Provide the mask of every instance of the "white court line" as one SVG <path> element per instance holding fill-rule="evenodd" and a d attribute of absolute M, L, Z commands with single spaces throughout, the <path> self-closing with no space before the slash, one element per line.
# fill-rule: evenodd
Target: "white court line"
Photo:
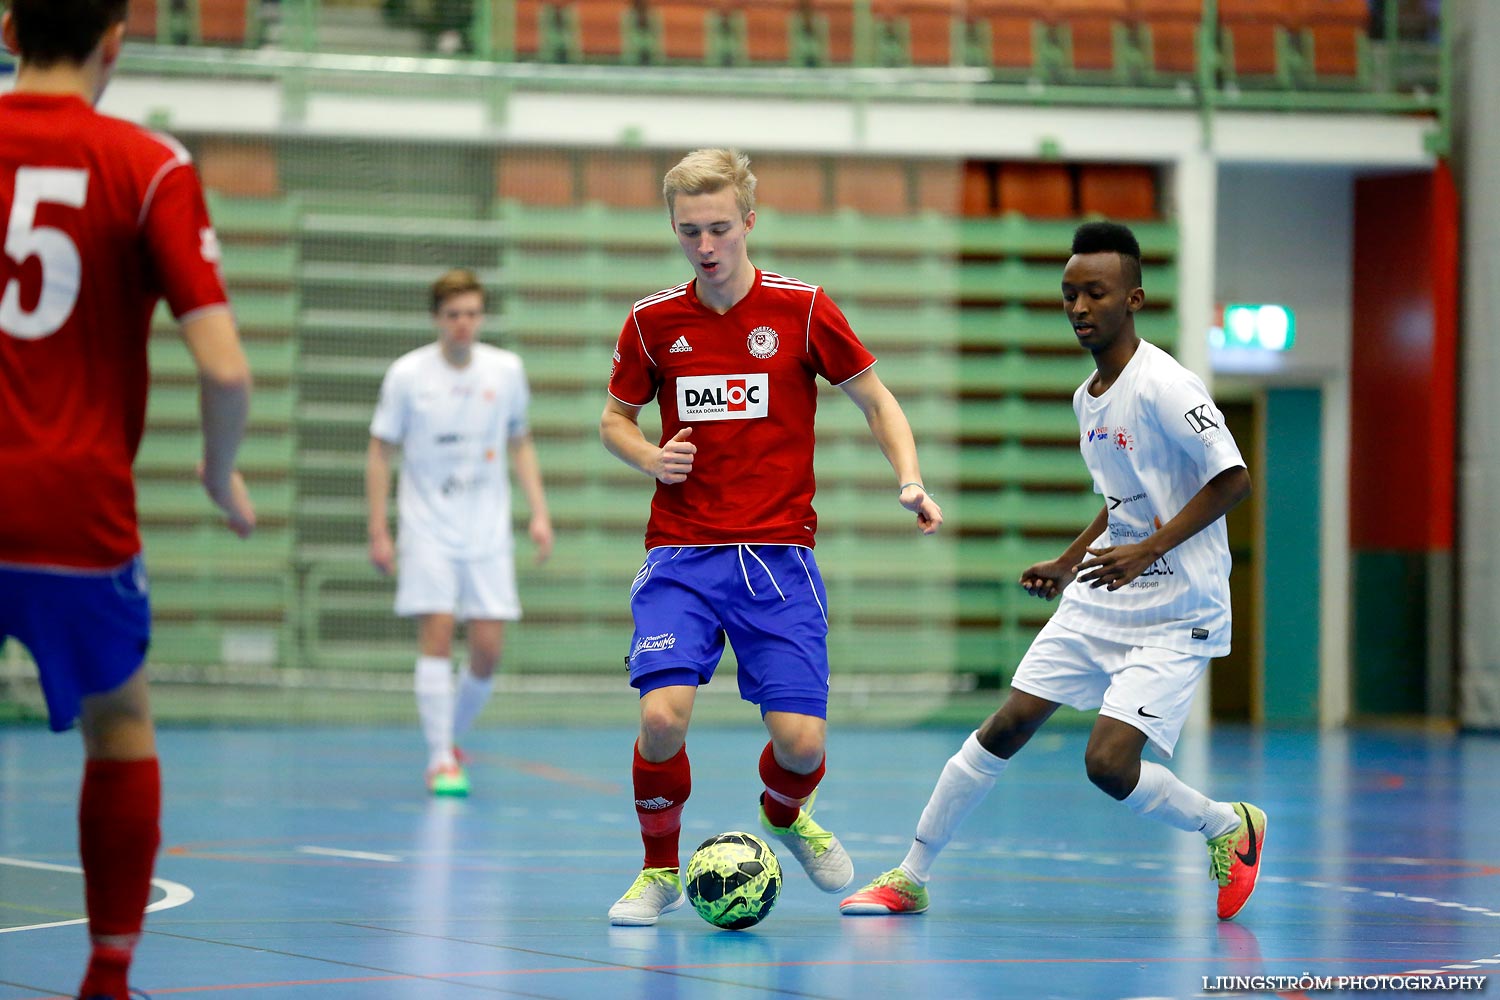
<path fill-rule="evenodd" d="M 176 882 L 159 878 L 152 878 L 152 885 L 164 891 L 164 897 L 146 908 L 147 913 L 174 908 L 190 902 L 195 895 L 191 888 Z M 82 868 L 6 857 L 0 857 L 0 865 L 82 875 Z M 0 927 L 0 934 L 83 924 L 88 921 L 86 917 L 38 924 Z"/>
<path fill-rule="evenodd" d="M 387 854 L 330 848 L 308 845 L 304 845 L 294 848 L 297 852 L 306 854 L 360 860 L 394 863 L 402 861 L 401 857 Z"/>

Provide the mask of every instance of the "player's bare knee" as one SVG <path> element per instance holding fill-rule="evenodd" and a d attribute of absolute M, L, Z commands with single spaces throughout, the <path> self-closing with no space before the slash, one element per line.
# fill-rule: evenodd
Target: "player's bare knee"
<path fill-rule="evenodd" d="M 653 758 L 665 753 L 669 757 L 684 742 L 688 724 L 688 717 L 667 703 L 642 704 L 641 723 L 642 753 Z"/>
<path fill-rule="evenodd" d="M 988 718 L 978 729 L 978 741 L 985 750 L 1003 759 L 1008 759 L 1025 745 L 1045 720 L 1032 720 L 1019 717 L 1003 707 Z"/>
<path fill-rule="evenodd" d="M 1135 780 L 1131 775 L 1133 761 L 1114 748 L 1090 745 L 1085 752 L 1085 766 L 1090 782 L 1116 800 L 1124 800 L 1134 788 Z"/>
<path fill-rule="evenodd" d="M 790 737 L 773 741 L 777 761 L 787 770 L 800 774 L 812 773 L 823 762 L 825 755 L 825 744 L 820 734 L 803 732 L 795 734 Z"/>
<path fill-rule="evenodd" d="M 498 667 L 499 659 L 498 655 L 490 657 L 483 657 L 471 651 L 468 667 L 468 672 L 478 680 L 486 680 L 492 677 Z"/>

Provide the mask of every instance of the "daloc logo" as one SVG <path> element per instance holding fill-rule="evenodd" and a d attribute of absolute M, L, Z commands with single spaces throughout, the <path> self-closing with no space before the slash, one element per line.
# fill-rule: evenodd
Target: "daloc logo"
<path fill-rule="evenodd" d="M 766 373 L 683 377 L 676 382 L 679 419 L 683 422 L 710 420 L 730 420 L 762 418 L 768 416 L 768 377 Z"/>

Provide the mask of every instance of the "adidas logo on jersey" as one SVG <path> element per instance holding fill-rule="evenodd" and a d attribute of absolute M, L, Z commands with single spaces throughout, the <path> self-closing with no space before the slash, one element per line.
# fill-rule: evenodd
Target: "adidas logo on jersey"
<path fill-rule="evenodd" d="M 693 350 L 684 336 L 680 336 L 669 349 L 669 353 L 681 353 L 690 352 Z"/>

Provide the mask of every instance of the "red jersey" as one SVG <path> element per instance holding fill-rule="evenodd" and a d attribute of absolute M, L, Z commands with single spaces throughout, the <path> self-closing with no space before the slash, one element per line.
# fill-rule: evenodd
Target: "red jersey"
<path fill-rule="evenodd" d="M 0 98 L 0 220 L 6 228 L 0 262 L 0 563 L 103 569 L 122 564 L 140 551 L 132 467 L 143 428 L 148 384 L 147 342 L 153 310 L 164 295 L 177 318 L 228 302 L 219 271 L 217 243 L 189 155 L 175 141 L 99 113 L 78 97 L 13 93 Z"/>
<path fill-rule="evenodd" d="M 663 443 L 689 424 L 697 451 L 689 478 L 676 485 L 657 483 L 646 534 L 646 546 L 752 543 L 813 546 L 815 535 L 813 450 L 818 375 L 838 385 L 868 369 L 876 360 L 854 334 L 843 314 L 819 287 L 758 269 L 750 292 L 722 316 L 700 303 L 692 281 L 637 301 L 619 337 L 609 384 L 609 393 L 626 405 L 642 406 L 656 396 L 660 408 Z"/>

